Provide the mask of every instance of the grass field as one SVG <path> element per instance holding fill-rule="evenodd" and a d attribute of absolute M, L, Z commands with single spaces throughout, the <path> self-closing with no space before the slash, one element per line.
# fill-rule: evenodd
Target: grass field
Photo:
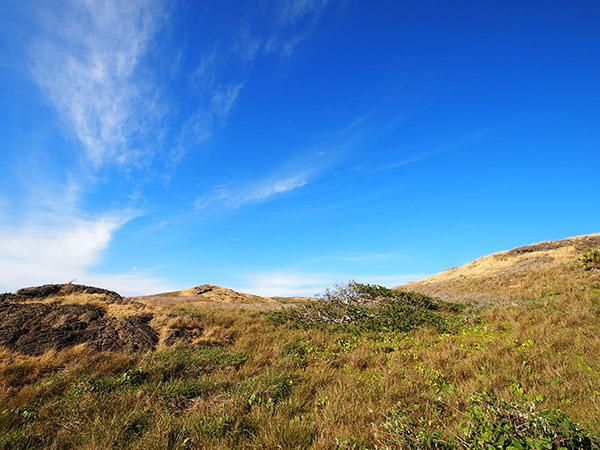
<path fill-rule="evenodd" d="M 155 314 L 151 323 L 163 336 L 156 351 L 135 354 L 92 352 L 80 346 L 38 356 L 26 356 L 0 349 L 0 447 L 6 449 L 304 449 L 519 448 L 599 448 L 600 422 L 600 271 L 584 270 L 576 259 L 571 259 L 511 275 L 513 282 L 521 287 L 518 295 L 500 279 L 483 285 L 490 302 L 468 302 L 454 312 L 441 314 L 445 328 L 415 323 L 414 329 L 379 329 L 340 324 L 302 322 L 255 308 L 221 307 L 173 302 L 148 306 Z M 164 346 L 164 337 L 176 330 L 193 336 L 186 348 Z M 522 432 L 522 441 L 510 440 Z"/>

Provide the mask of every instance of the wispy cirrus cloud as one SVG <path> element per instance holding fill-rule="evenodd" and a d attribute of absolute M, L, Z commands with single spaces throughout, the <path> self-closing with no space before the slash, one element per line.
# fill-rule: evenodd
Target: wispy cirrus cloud
<path fill-rule="evenodd" d="M 315 21 L 319 17 L 330 0 L 287 0 L 279 4 L 279 23 L 287 25 L 295 25 L 300 20 L 310 15 Z"/>
<path fill-rule="evenodd" d="M 31 69 L 33 77 L 85 149 L 88 158 L 96 165 L 115 160 L 125 162 L 146 153 L 148 149 L 136 147 L 136 140 L 151 131 L 163 113 L 162 108 L 145 69 L 143 60 L 166 16 L 164 4 L 156 0 L 142 0 L 127 2 L 109 0 L 101 2 L 85 2 L 67 1 L 41 6 L 40 15 L 44 31 L 34 39 L 31 52 Z"/>
<path fill-rule="evenodd" d="M 169 162 L 170 166 L 176 166 L 185 155 L 188 150 L 212 137 L 213 131 L 216 127 L 224 124 L 237 99 L 244 84 L 243 82 L 232 82 L 223 86 L 216 87 L 210 86 L 205 88 L 205 94 L 208 94 L 208 98 L 203 100 L 199 100 L 200 105 L 196 107 L 194 112 L 188 117 L 182 125 L 177 142 L 171 153 Z"/>
<path fill-rule="evenodd" d="M 267 53 L 278 53 L 285 59 L 290 59 L 294 54 L 299 45 L 307 39 L 315 26 L 327 5 L 333 2 L 330 0 L 288 0 L 288 1 L 276 3 L 276 26 L 272 31 L 270 35 L 264 37 L 262 46 Z"/>
<path fill-rule="evenodd" d="M 212 136 L 214 129 L 223 125 L 243 89 L 248 73 L 258 55 L 276 52 L 289 59 L 299 44 L 307 37 L 330 0 L 292 0 L 282 3 L 273 3 L 266 8 L 266 16 L 261 18 L 262 31 L 257 33 L 256 21 L 244 22 L 234 33 L 234 38 L 224 35 L 217 38 L 212 48 L 207 50 L 188 80 L 187 95 L 170 96 L 167 78 L 173 77 L 173 68 L 182 62 L 182 51 L 164 53 L 155 39 L 167 25 L 172 2 L 156 0 L 85 2 L 64 0 L 50 6 L 45 4 L 39 7 L 40 31 L 34 36 L 29 54 L 31 74 L 75 138 L 80 141 L 89 160 L 97 167 L 107 162 L 127 163 L 151 160 L 164 147 L 169 165 L 177 164 L 187 151 Z"/>
<path fill-rule="evenodd" d="M 246 204 L 260 203 L 271 199 L 277 196 L 300 188 L 308 184 L 312 173 L 307 172 L 281 177 L 272 177 L 235 186 L 231 185 L 216 186 L 210 194 L 196 198 L 194 206 L 198 210 L 202 210 L 208 208 L 212 208 L 232 210 L 240 207 Z"/>
<path fill-rule="evenodd" d="M 314 296 L 322 293 L 327 289 L 338 283 L 345 283 L 353 279 L 358 282 L 383 285 L 389 288 L 395 287 L 418 279 L 425 278 L 429 274 L 390 274 L 386 275 L 362 273 L 334 273 L 307 271 L 277 270 L 273 271 L 256 272 L 245 274 L 244 279 L 236 289 L 240 291 L 263 296 Z"/>

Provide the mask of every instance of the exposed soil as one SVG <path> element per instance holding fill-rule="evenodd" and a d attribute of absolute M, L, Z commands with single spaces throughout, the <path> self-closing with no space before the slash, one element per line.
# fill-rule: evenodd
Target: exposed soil
<path fill-rule="evenodd" d="M 188 330 L 176 329 L 168 331 L 163 342 L 165 346 L 182 347 L 189 347 L 193 346 L 193 341 L 202 335 L 203 329 L 199 327 L 198 329 Z"/>
<path fill-rule="evenodd" d="M 53 284 L 24 288 L 15 292 L 0 295 L 0 344 L 14 351 L 30 355 L 40 355 L 51 349 L 59 350 L 82 344 L 91 349 L 99 351 L 142 351 L 155 349 L 159 341 L 159 333 L 150 324 L 153 315 L 147 313 L 156 307 L 194 305 L 213 307 L 231 307 L 264 310 L 283 306 L 273 300 L 241 293 L 212 285 L 202 285 L 185 291 L 138 298 L 123 298 L 117 293 L 106 289 L 70 284 Z M 164 335 L 161 345 L 177 347 L 195 347 L 194 342 L 202 335 L 202 329 L 192 330 L 173 330 Z M 121 316 L 124 310 L 134 317 L 117 318 L 111 315 L 115 307 Z"/>

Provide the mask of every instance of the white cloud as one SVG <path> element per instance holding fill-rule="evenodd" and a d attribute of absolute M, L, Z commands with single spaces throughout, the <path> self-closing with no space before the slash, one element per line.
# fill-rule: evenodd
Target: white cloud
<path fill-rule="evenodd" d="M 141 273 L 131 274 L 105 274 L 85 273 L 76 279 L 76 283 L 81 284 L 96 286 L 115 291 L 124 296 L 137 296 L 176 291 L 184 288 L 180 285 L 176 285 L 169 281 L 161 278 L 154 277 L 148 274 Z"/>
<path fill-rule="evenodd" d="M 150 88 L 148 79 L 141 75 L 140 64 L 165 15 L 160 2 L 152 0 L 143 0 L 124 2 L 116 0 L 98 2 L 92 1 L 79 2 L 67 1 L 47 7 L 42 13 L 42 18 L 47 30 L 47 34 L 35 40 L 32 52 L 32 75 L 86 149 L 87 156 L 97 165 L 111 159 L 125 161 L 140 156 L 140 150 L 134 150 L 131 142 L 135 135 L 151 130 L 161 113 L 160 108 Z"/>
<path fill-rule="evenodd" d="M 26 217 L 22 225 L 15 219 L 4 222 L 14 225 L 3 225 L 0 229 L 0 292 L 13 291 L 23 287 L 53 283 L 64 283 L 74 280 L 78 283 L 94 285 L 114 290 L 124 295 L 135 295 L 161 292 L 172 290 L 173 286 L 165 281 L 145 274 L 139 270 L 134 274 L 95 274 L 91 270 L 101 259 L 103 251 L 107 248 L 116 230 L 125 224 L 132 216 L 123 214 L 92 219 L 82 219 L 72 215 L 51 212 L 37 217 Z"/>
<path fill-rule="evenodd" d="M 146 164 L 160 152 L 171 152 L 166 163 L 173 167 L 189 149 L 212 136 L 213 129 L 223 124 L 243 89 L 245 74 L 259 55 L 276 51 L 284 58 L 290 58 L 299 44 L 306 39 L 329 1 L 325 0 L 292 0 L 273 4 L 275 20 L 265 19 L 266 33 L 253 34 L 254 23 L 242 24 L 231 41 L 224 35 L 217 38 L 212 49 L 206 52 L 191 76 L 185 98 L 167 95 L 168 83 L 160 84 L 161 79 L 167 78 L 182 57 L 182 52 L 172 51 L 167 54 L 158 53 L 161 48 L 155 39 L 168 20 L 171 1 L 149 0 L 135 0 L 124 2 L 118 0 L 94 1 L 63 0 L 51 5 L 44 2 L 40 8 L 41 30 L 33 39 L 30 67 L 34 78 L 73 134 L 82 144 L 90 161 L 99 166 L 107 162 Z M 173 129 L 173 122 L 182 124 Z M 308 18 L 308 23 L 299 23 Z"/>
<path fill-rule="evenodd" d="M 256 200 L 261 201 L 278 194 L 284 193 L 304 186 L 308 183 L 307 175 L 298 175 L 287 178 L 278 180 L 271 180 L 264 183 L 260 183 L 250 190 L 246 195 L 244 200 Z"/>
<path fill-rule="evenodd" d="M 82 267 L 89 267 L 98 262 L 99 253 L 107 247 L 112 234 L 120 225 L 117 221 L 103 218 L 93 221 L 85 221 L 81 220 L 55 227 L 41 225 L 27 226 L 17 229 L 3 228 L 0 240 L 0 253 L 4 260 L 10 260 L 16 265 L 26 264 L 37 268 L 36 272 L 48 271 L 53 272 L 59 268 L 66 273 L 71 273 Z"/>
<path fill-rule="evenodd" d="M 282 177 L 273 177 L 248 183 L 242 186 L 234 187 L 227 185 L 218 186 L 214 188 L 212 193 L 206 196 L 198 197 L 195 202 L 195 208 L 201 210 L 210 207 L 215 207 L 229 209 L 235 209 L 247 204 L 264 202 L 276 196 L 302 187 L 308 184 L 310 180 L 310 172 Z"/>
<path fill-rule="evenodd" d="M 244 83 L 233 83 L 222 89 L 216 90 L 212 97 L 212 113 L 219 119 L 223 119 L 227 117 L 231 109 L 237 98 L 239 93 L 242 88 Z"/>
<path fill-rule="evenodd" d="M 262 296 L 313 296 L 324 291 L 328 287 L 332 285 L 332 278 L 326 274 L 305 272 L 266 272 L 264 273 L 256 273 L 247 275 L 245 283 L 243 286 L 236 288 L 236 290 Z"/>
<path fill-rule="evenodd" d="M 329 0 L 288 0 L 281 3 L 281 7 L 279 15 L 280 22 L 287 24 L 293 24 L 309 15 L 319 17 Z"/>
<path fill-rule="evenodd" d="M 235 290 L 263 296 L 306 296 L 311 297 L 323 293 L 327 288 L 331 288 L 335 284 L 343 284 L 353 279 L 357 282 L 382 285 L 391 288 L 429 276 L 428 274 L 410 274 L 366 275 L 314 272 L 283 271 L 251 273 L 244 276 L 245 282 Z"/>

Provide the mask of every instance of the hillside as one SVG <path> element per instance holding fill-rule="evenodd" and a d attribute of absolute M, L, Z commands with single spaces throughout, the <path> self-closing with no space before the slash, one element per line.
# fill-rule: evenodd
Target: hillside
<path fill-rule="evenodd" d="M 452 301 L 475 301 L 483 304 L 506 300 L 521 301 L 555 294 L 559 291 L 564 291 L 580 281 L 583 274 L 578 270 L 578 262 L 583 252 L 600 247 L 600 234 L 592 234 L 554 241 L 542 242 L 488 255 L 459 267 L 449 269 L 433 276 L 397 287 L 399 289 L 414 291 Z"/>

